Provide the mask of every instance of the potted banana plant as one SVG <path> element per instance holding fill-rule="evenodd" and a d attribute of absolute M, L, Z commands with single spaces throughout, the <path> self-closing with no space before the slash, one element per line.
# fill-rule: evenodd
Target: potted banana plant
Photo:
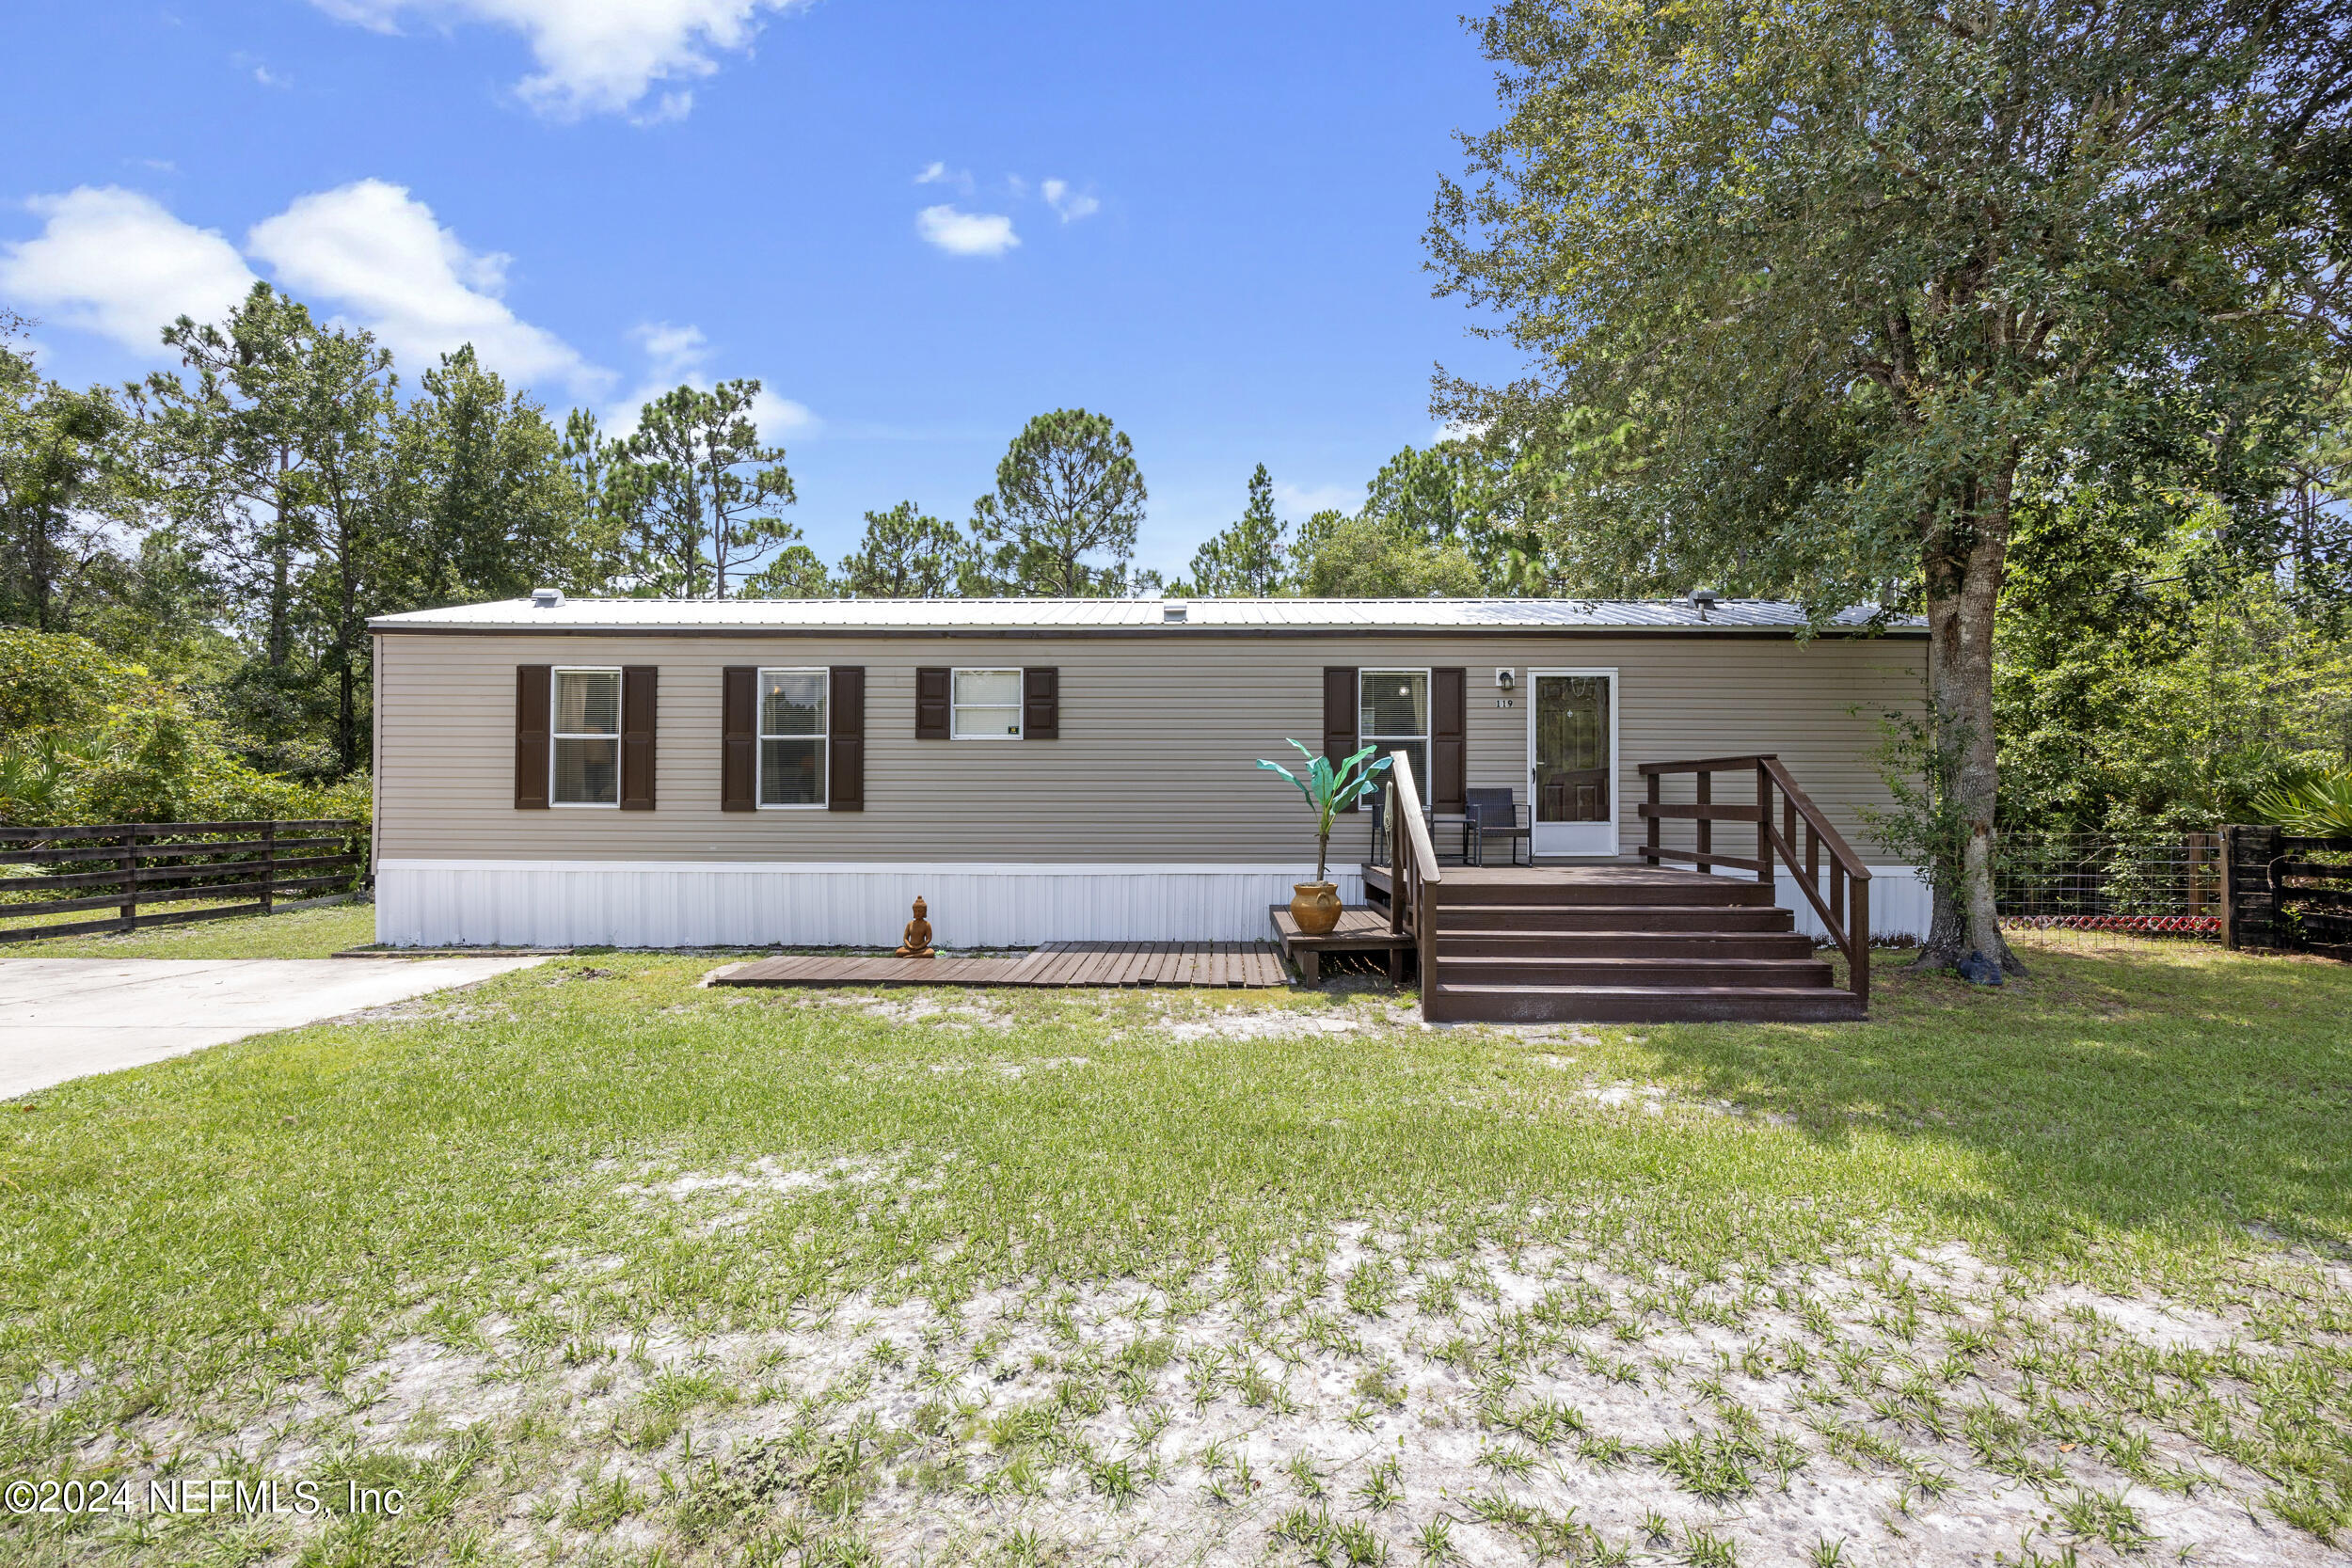
<path fill-rule="evenodd" d="M 1295 885 L 1290 910 L 1302 934 L 1326 935 L 1337 926 L 1343 908 L 1336 887 L 1326 879 L 1328 842 L 1335 815 L 1373 796 L 1381 771 L 1391 766 L 1391 758 L 1375 756 L 1377 746 L 1366 746 L 1335 766 L 1328 758 L 1313 753 L 1295 739 L 1287 741 L 1310 762 L 1303 778 L 1278 763 L 1259 758 L 1257 766 L 1279 775 L 1299 790 L 1317 819 L 1318 858 L 1314 882 Z"/>

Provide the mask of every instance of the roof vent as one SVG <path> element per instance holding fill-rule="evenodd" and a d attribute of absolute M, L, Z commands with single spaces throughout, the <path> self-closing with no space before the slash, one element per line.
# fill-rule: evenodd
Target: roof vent
<path fill-rule="evenodd" d="M 548 609 L 560 607 L 564 603 L 564 596 L 561 590 L 551 587 L 541 587 L 533 590 L 531 596 L 533 607 L 539 609 Z"/>
<path fill-rule="evenodd" d="M 1688 596 L 1690 600 L 1697 609 L 1702 621 L 1708 620 L 1709 610 L 1718 602 L 1720 595 L 1713 590 L 1702 588 L 1692 590 Z"/>
<path fill-rule="evenodd" d="M 1162 609 L 1163 624 L 1184 624 L 1187 620 L 1188 606 L 1183 602 L 1163 602 Z"/>

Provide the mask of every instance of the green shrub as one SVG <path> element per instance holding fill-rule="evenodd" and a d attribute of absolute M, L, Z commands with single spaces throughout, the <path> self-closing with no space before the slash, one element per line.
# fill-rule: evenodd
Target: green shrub
<path fill-rule="evenodd" d="M 2352 837 L 2352 768 L 2270 790 L 2256 799 L 2253 809 L 2265 819 L 2300 836 L 2328 838 Z"/>
<path fill-rule="evenodd" d="M 150 685 L 79 724 L 44 726 L 0 745 L 0 822 L 25 827 L 87 823 L 332 818 L 369 819 L 370 784 L 363 775 L 323 785 L 262 773 L 236 757 L 216 723 L 197 714 L 179 693 Z"/>
<path fill-rule="evenodd" d="M 0 627 L 0 741 L 14 741 L 31 733 L 86 727 L 103 720 L 109 706 L 133 700 L 158 686 L 144 667 L 113 659 L 86 637 Z"/>

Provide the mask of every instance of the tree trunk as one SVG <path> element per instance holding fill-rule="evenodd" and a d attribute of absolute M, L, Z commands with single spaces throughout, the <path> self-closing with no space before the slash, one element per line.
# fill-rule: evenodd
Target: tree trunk
<path fill-rule="evenodd" d="M 347 655 L 339 663 L 338 757 L 342 777 L 348 777 L 357 768 L 358 748 L 356 718 L 355 677 L 350 659 Z"/>
<path fill-rule="evenodd" d="M 1929 531 L 1925 561 L 1926 609 L 1930 633 L 1928 682 L 1932 739 L 1938 750 L 1958 759 L 1952 800 L 1966 828 L 1957 887 L 1937 885 L 1930 934 L 1917 962 L 1924 967 L 1949 967 L 1978 951 L 2013 975 L 2026 973 L 2000 934 L 1992 879 L 1998 769 L 1992 690 L 1994 618 L 2004 571 L 2015 465 L 2012 459 L 2001 471 L 1967 488 L 1957 515 L 1935 519 Z"/>
<path fill-rule="evenodd" d="M 290 599 L 290 555 L 288 536 L 291 526 L 288 491 L 291 456 L 280 448 L 278 479 L 274 490 L 273 524 L 267 546 L 271 567 L 265 639 L 265 659 L 272 672 L 282 672 L 291 657 Z"/>
<path fill-rule="evenodd" d="M 268 603 L 265 655 L 268 665 L 273 671 L 283 671 L 291 657 L 290 601 L 290 564 L 289 554 L 281 536 L 271 545 L 272 571 Z"/>
<path fill-rule="evenodd" d="M 56 615 L 53 537 L 48 521 L 48 509 L 44 503 L 37 499 L 26 508 L 26 551 L 30 578 L 30 594 L 36 608 L 36 628 L 45 633 L 63 629 Z"/>
<path fill-rule="evenodd" d="M 357 610 L 357 591 L 349 562 L 349 543 L 345 540 L 340 575 L 341 603 L 337 606 L 338 685 L 337 747 L 340 776 L 348 777 L 357 768 L 358 753 L 355 672 L 359 620 Z"/>

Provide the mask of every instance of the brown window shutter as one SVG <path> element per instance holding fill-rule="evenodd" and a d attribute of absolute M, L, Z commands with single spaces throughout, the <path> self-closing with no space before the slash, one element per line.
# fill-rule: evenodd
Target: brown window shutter
<path fill-rule="evenodd" d="M 656 746 L 658 667 L 639 666 L 622 668 L 619 810 L 652 811 L 656 805 Z"/>
<path fill-rule="evenodd" d="M 1023 735 L 1025 739 L 1058 739 L 1058 669 L 1052 667 L 1032 667 L 1024 669 Z"/>
<path fill-rule="evenodd" d="M 548 804 L 551 666 L 540 665 L 516 666 L 515 806 L 518 809 L 546 809 Z"/>
<path fill-rule="evenodd" d="M 829 673 L 829 720 L 828 809 L 834 811 L 862 811 L 864 806 L 865 749 L 865 667 L 831 667 Z"/>
<path fill-rule="evenodd" d="M 1466 811 L 1467 754 L 1465 725 L 1467 703 L 1467 672 L 1465 668 L 1432 668 L 1430 689 L 1431 717 L 1430 791 L 1429 810 L 1434 814 L 1461 815 Z"/>
<path fill-rule="evenodd" d="M 722 727 L 723 731 L 722 811 L 747 812 L 755 810 L 755 788 L 757 671 L 755 667 L 725 667 L 723 671 Z"/>
<path fill-rule="evenodd" d="M 946 667 L 920 667 L 916 671 L 915 738 L 920 739 L 945 739 L 950 737 L 950 697 L 953 671 Z"/>
<path fill-rule="evenodd" d="M 1335 768 L 1359 748 L 1358 733 L 1359 705 L 1358 671 L 1352 667 L 1325 667 L 1324 673 L 1323 752 Z M 1352 804 L 1346 810 L 1356 810 Z"/>

